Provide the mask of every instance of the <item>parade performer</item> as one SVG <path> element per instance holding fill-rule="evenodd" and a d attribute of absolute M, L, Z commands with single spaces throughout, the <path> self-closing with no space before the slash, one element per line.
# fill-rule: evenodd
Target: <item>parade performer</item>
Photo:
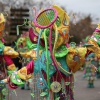
<path fill-rule="evenodd" d="M 99 41 L 100 35 L 100 24 L 98 24 L 98 26 L 94 32 L 93 34 L 95 34 L 91 37 L 93 40 L 93 37 L 96 42 L 97 40 L 97 42 L 100 47 L 100 39 Z M 97 59 L 97 67 L 96 65 L 97 69 L 96 76 L 98 79 L 100 76 L 100 59 Z"/>
<path fill-rule="evenodd" d="M 54 6 L 50 8 L 45 10 L 41 10 L 41 12 L 36 16 L 34 20 L 34 24 L 35 28 L 32 29 L 32 28 L 29 29 L 30 39 L 32 42 L 32 43 L 37 45 L 37 47 L 30 51 L 23 53 L 20 52 L 21 55 L 28 58 L 29 57 L 31 57 L 33 60 L 29 62 L 26 66 L 17 71 L 15 71 L 7 78 L 8 84 L 11 89 L 15 89 L 29 79 L 33 77 L 33 72 L 35 76 L 38 72 L 40 75 L 40 76 L 37 81 L 37 86 L 41 91 L 40 97 L 44 100 L 74 100 L 74 74 L 85 62 L 86 57 L 92 52 L 96 54 L 97 58 L 99 58 L 100 56 L 100 49 L 98 43 L 92 39 L 89 39 L 88 44 L 85 44 L 84 47 L 77 47 L 75 43 L 73 42 L 69 44 L 71 46 L 67 47 L 66 44 L 68 44 L 70 38 L 69 31 L 69 17 L 67 13 L 61 8 L 55 5 Z M 37 32 L 37 34 L 33 34 L 36 32 Z"/>
<path fill-rule="evenodd" d="M 7 79 L 5 79 L 7 76 L 7 72 L 8 70 L 8 74 L 9 74 L 16 70 L 16 68 L 12 60 L 12 58 L 17 57 L 19 54 L 15 51 L 14 50 L 14 49 L 8 46 L 6 46 L 4 45 L 5 41 L 4 42 L 3 36 L 4 32 L 3 34 L 5 24 L 5 20 L 6 21 L 3 14 L 1 12 L 0 14 L 0 80 L 4 79 L 3 80 L 3 82 L 6 83 L 7 81 Z M 6 84 L 4 84 L 0 83 L 0 98 L 1 100 L 5 100 L 6 98 L 7 93 L 8 95 L 8 89 L 6 88 Z M 7 66 L 7 71 L 6 68 L 6 64 Z"/>
<path fill-rule="evenodd" d="M 94 63 L 94 59 L 93 59 L 95 54 L 93 53 L 91 53 L 91 54 L 87 56 L 85 64 L 85 68 L 84 71 L 85 69 L 84 78 L 86 78 L 88 81 L 88 86 L 86 87 L 90 88 L 94 88 L 94 82 L 96 78 L 96 74 L 97 68 L 95 65 L 97 64 Z"/>
<path fill-rule="evenodd" d="M 12 71 L 16 70 L 16 67 L 13 62 L 11 58 L 17 57 L 19 54 L 15 51 L 14 50 L 14 49 L 8 46 L 5 46 L 4 43 L 3 35 L 4 33 L 3 32 L 5 23 L 5 19 L 3 14 L 1 12 L 0 15 L 0 59 L 4 59 L 7 65 L 7 68 L 9 72 L 14 72 Z"/>

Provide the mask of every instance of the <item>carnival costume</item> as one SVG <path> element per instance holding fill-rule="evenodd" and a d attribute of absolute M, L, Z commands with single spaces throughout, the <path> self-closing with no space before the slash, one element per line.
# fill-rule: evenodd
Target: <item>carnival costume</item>
<path fill-rule="evenodd" d="M 16 89 L 17 88 L 23 84 L 28 80 L 34 78 L 34 74 L 35 76 L 38 72 L 40 75 L 40 76 L 37 81 L 37 87 L 42 91 L 40 95 L 41 99 L 52 100 L 74 100 L 74 74 L 85 62 L 85 58 L 92 52 L 96 54 L 97 58 L 99 58 L 100 56 L 100 49 L 97 41 L 92 40 L 94 39 L 89 39 L 88 43 L 83 46 L 85 47 L 77 47 L 75 43 L 73 42 L 69 44 L 69 47 L 65 46 L 68 44 L 70 38 L 69 29 L 69 17 L 67 13 L 61 8 L 55 5 L 52 6 L 52 7 L 45 10 L 41 10 L 39 14 L 35 17 L 33 25 L 35 26 L 29 29 L 29 35 L 31 42 L 31 44 L 35 44 L 36 46 L 37 47 L 32 46 L 33 48 L 32 50 L 25 52 L 20 52 L 21 55 L 28 58 L 32 58 L 33 60 L 29 62 L 26 66 L 21 69 L 17 71 L 15 71 L 7 78 L 9 87 L 12 89 Z M 28 42 L 29 43 L 27 40 L 26 43 Z"/>

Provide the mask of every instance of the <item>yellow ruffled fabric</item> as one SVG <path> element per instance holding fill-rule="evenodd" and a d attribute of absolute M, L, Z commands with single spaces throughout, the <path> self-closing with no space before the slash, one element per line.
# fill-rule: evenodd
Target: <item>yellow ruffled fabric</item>
<path fill-rule="evenodd" d="M 87 47 L 87 49 L 95 53 L 98 58 L 100 58 L 100 48 L 96 42 L 97 41 L 91 40 L 90 39 L 88 43 L 94 45 L 92 46 Z"/>
<path fill-rule="evenodd" d="M 0 15 L 0 24 L 6 21 L 5 20 L 5 19 L 3 14 L 1 12 Z"/>
<path fill-rule="evenodd" d="M 26 67 L 22 67 L 24 68 L 21 68 L 18 72 L 19 77 L 23 80 L 27 80 L 31 78 L 32 76 L 32 74 L 28 74 L 27 76 L 27 71 Z"/>
<path fill-rule="evenodd" d="M 18 52 L 17 52 L 12 48 L 8 46 L 5 46 L 4 51 L 3 49 L 3 54 L 6 55 L 10 56 L 11 58 L 15 58 L 19 56 Z"/>
<path fill-rule="evenodd" d="M 87 48 L 85 47 L 78 47 L 80 48 L 76 47 L 74 48 L 70 47 L 69 50 L 69 52 L 66 57 L 66 62 L 68 65 L 68 66 L 72 71 L 74 73 L 83 65 L 85 60 L 85 56 L 87 52 Z M 79 58 L 79 60 L 78 61 L 74 61 L 74 57 L 76 54 Z"/>
<path fill-rule="evenodd" d="M 12 71 L 16 70 L 16 66 L 13 64 L 12 64 L 7 67 L 8 69 L 8 70 Z"/>

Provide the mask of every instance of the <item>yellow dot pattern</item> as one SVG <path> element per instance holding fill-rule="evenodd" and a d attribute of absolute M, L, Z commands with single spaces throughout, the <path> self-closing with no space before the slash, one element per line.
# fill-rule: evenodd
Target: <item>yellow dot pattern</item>
<path fill-rule="evenodd" d="M 52 20 L 53 21 L 55 14 L 56 13 L 52 10 L 48 10 L 44 12 L 39 15 L 37 19 L 37 23 L 42 26 L 49 26 L 47 25 L 51 24 Z"/>

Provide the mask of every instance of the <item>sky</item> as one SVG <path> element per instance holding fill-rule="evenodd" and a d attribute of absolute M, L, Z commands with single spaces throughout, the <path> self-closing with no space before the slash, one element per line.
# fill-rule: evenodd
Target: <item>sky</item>
<path fill-rule="evenodd" d="M 54 0 L 54 4 L 62 5 L 67 9 L 65 10 L 72 11 L 78 13 L 79 12 L 85 14 L 91 14 L 93 17 L 98 18 L 100 19 L 100 0 Z"/>

